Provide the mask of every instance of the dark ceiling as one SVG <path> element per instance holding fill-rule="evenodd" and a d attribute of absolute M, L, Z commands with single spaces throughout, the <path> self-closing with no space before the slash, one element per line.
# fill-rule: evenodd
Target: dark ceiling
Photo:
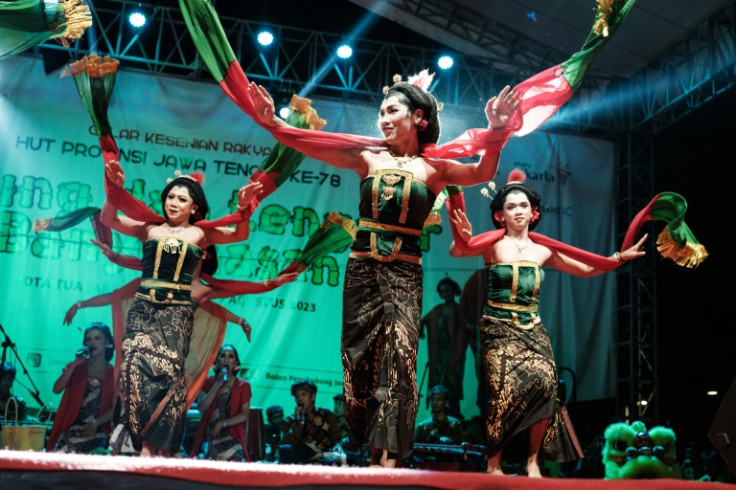
<path fill-rule="evenodd" d="M 468 0 L 416 2 L 361 0 L 350 0 L 350 3 L 359 5 L 426 34 L 430 32 L 433 39 L 450 47 L 463 45 L 460 41 L 468 42 L 473 40 L 461 39 L 447 30 L 437 28 L 430 31 L 424 23 L 422 12 L 429 11 L 425 5 L 432 4 L 443 5 L 450 11 L 454 10 L 458 16 L 487 20 L 490 28 L 506 30 L 521 39 L 528 39 L 538 44 L 537 49 L 565 56 L 577 51 L 590 30 L 597 5 L 594 0 L 557 0 L 551 1 L 517 0 Z M 665 55 L 707 20 L 723 9 L 733 4 L 733 0 L 639 0 L 634 6 L 622 27 L 606 48 L 605 61 L 597 64 L 594 70 L 611 76 L 628 78 Z M 412 4 L 419 15 L 405 13 L 395 7 L 402 4 Z"/>

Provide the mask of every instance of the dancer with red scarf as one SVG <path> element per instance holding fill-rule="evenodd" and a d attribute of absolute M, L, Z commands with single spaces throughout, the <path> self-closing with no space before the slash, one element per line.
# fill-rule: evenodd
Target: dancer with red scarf
<path fill-rule="evenodd" d="M 579 250 L 530 231 L 537 225 L 541 216 L 541 196 L 523 183 L 526 177 L 519 169 L 509 175 L 509 181 L 493 198 L 491 209 L 494 224 L 499 230 L 473 238 L 471 225 L 464 212 L 464 204 L 457 193 L 450 201 L 454 240 L 450 248 L 451 255 L 458 257 L 482 256 L 487 268 L 487 296 L 479 326 L 483 363 L 490 396 L 486 427 L 489 474 L 502 475 L 501 462 L 503 448 L 512 437 L 521 432 L 528 432 L 529 442 L 526 470 L 529 477 L 541 477 L 539 462 L 540 449 L 557 462 L 571 461 L 583 456 L 566 412 L 558 397 L 558 380 L 550 340 L 537 311 L 545 265 L 580 277 L 592 277 L 614 269 L 624 263 L 644 256 L 643 246 L 647 238 L 646 234 L 634 244 L 633 240 L 646 215 L 675 222 L 670 230 L 674 236 L 682 236 L 685 230 L 681 215 L 669 215 L 669 211 L 677 212 L 678 205 L 685 201 L 674 193 L 662 193 L 650 204 L 648 213 L 640 214 L 628 233 L 621 251 L 608 258 Z M 670 256 L 684 257 L 684 253 L 692 252 L 692 265 L 696 265 L 707 256 L 705 249 L 690 236 L 688 241 L 677 246 L 678 252 Z M 659 250 L 668 249 L 670 241 Z M 660 236 L 660 243 L 669 241 Z"/>

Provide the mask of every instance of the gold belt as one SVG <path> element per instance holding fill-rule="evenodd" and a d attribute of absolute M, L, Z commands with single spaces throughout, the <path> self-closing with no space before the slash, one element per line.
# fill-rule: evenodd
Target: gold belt
<path fill-rule="evenodd" d="M 538 311 L 538 305 L 521 305 L 510 303 L 497 302 L 489 299 L 487 303 L 489 306 L 506 310 L 514 311 L 529 312 L 534 312 Z"/>
<path fill-rule="evenodd" d="M 137 292 L 135 294 L 136 297 L 147 301 L 152 303 L 159 304 L 185 305 L 192 305 L 194 301 L 190 300 L 179 300 L 168 297 L 162 300 L 158 300 L 155 296 L 155 290 L 149 290 L 149 296 L 143 293 Z"/>
<path fill-rule="evenodd" d="M 421 257 L 400 253 L 393 254 L 389 256 L 385 256 L 369 251 L 351 251 L 349 257 L 359 259 L 372 258 L 381 262 L 391 262 L 395 260 L 399 260 L 415 264 L 421 265 Z"/>
<path fill-rule="evenodd" d="M 191 291 L 192 287 L 191 285 L 172 282 L 152 280 L 142 280 L 140 285 L 144 287 L 155 288 L 164 288 L 178 290 L 187 291 Z"/>
<path fill-rule="evenodd" d="M 360 219 L 358 222 L 359 226 L 363 228 L 394 232 L 401 233 L 406 235 L 417 236 L 421 236 L 422 230 L 413 228 L 396 225 L 387 224 Z"/>

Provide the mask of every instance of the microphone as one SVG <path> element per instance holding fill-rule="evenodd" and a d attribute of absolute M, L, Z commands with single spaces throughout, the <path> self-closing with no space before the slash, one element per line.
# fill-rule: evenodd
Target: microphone
<path fill-rule="evenodd" d="M 227 368 L 226 366 L 221 368 L 221 373 L 223 376 L 223 382 L 228 382 L 228 366 Z"/>
<path fill-rule="evenodd" d="M 89 348 L 85 346 L 77 350 L 75 354 L 76 357 L 89 357 L 90 352 Z"/>

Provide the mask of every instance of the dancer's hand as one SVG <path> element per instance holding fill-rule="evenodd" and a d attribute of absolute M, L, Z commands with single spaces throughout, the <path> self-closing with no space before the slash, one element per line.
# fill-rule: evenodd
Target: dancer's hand
<path fill-rule="evenodd" d="M 472 237 L 472 226 L 468 219 L 466 214 L 462 211 L 458 209 L 454 209 L 452 214 L 451 221 L 453 225 L 462 239 L 467 243 Z"/>
<path fill-rule="evenodd" d="M 123 186 L 125 182 L 125 174 L 123 169 L 119 162 L 115 160 L 111 160 L 105 164 L 105 170 L 107 176 L 113 184 L 119 187 Z"/>
<path fill-rule="evenodd" d="M 620 261 L 624 262 L 645 256 L 646 254 L 644 250 L 642 250 L 644 244 L 648 237 L 648 234 L 644 234 L 644 235 L 636 244 L 629 248 L 617 254 Z"/>
<path fill-rule="evenodd" d="M 276 117 L 274 101 L 268 92 L 264 87 L 253 82 L 248 85 L 248 89 L 254 104 L 257 117 L 263 123 L 269 126 L 275 126 L 274 120 Z"/>
<path fill-rule="evenodd" d="M 272 286 L 277 287 L 287 283 L 295 281 L 299 276 L 302 272 L 290 272 L 292 273 L 281 274 L 274 278 L 265 280 L 264 283 L 266 286 L 270 287 Z"/>
<path fill-rule="evenodd" d="M 109 258 L 116 258 L 119 254 L 113 251 L 110 246 L 98 240 L 94 239 L 90 239 L 90 242 L 99 248 L 104 255 Z"/>
<path fill-rule="evenodd" d="M 263 193 L 263 184 L 259 182 L 253 182 L 243 187 L 239 190 L 238 197 L 238 211 L 242 211 L 246 209 L 251 203 L 255 197 Z"/>
<path fill-rule="evenodd" d="M 501 129 L 506 126 L 515 112 L 519 109 L 520 95 L 516 90 L 512 90 L 507 85 L 498 95 L 491 98 L 486 105 L 485 110 L 491 129 Z"/>
<path fill-rule="evenodd" d="M 78 303 L 75 303 L 69 308 L 64 317 L 63 324 L 63 325 L 70 326 L 78 310 Z"/>
<path fill-rule="evenodd" d="M 252 341 L 251 340 L 251 336 L 252 328 L 250 324 L 243 318 L 241 317 L 239 321 L 238 322 L 247 338 L 248 342 Z"/>

